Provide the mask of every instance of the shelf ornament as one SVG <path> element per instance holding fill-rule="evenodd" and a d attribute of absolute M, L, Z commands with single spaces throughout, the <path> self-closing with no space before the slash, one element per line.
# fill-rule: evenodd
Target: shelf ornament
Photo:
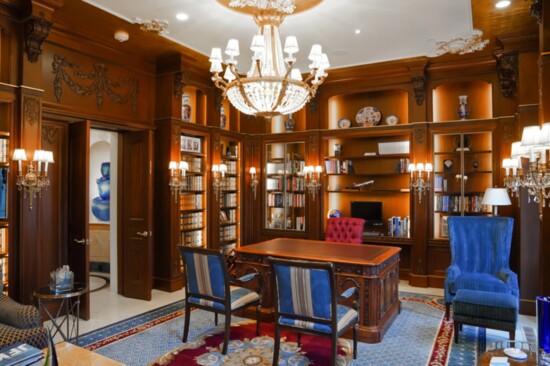
<path fill-rule="evenodd" d="M 22 165 L 22 161 L 27 161 L 26 153 L 24 149 L 15 149 L 13 155 L 12 160 L 18 162 L 18 170 L 16 184 L 19 191 L 23 191 L 24 197 L 29 196 L 29 210 L 32 210 L 33 206 L 33 199 L 37 197 L 41 197 L 42 189 L 46 189 L 51 184 L 48 176 L 48 164 L 54 163 L 53 154 L 51 151 L 37 150 L 35 151 L 33 159 L 27 166 L 27 173 L 23 176 Z M 36 162 L 37 167 L 36 169 L 33 163 Z"/>
<path fill-rule="evenodd" d="M 416 191 L 418 198 L 419 204 L 423 203 L 422 202 L 422 196 L 427 194 L 425 193 L 429 191 L 431 186 L 430 181 L 430 174 L 433 170 L 433 165 L 430 163 L 422 164 L 424 163 L 418 163 L 416 164 L 412 163 L 408 165 L 408 170 L 410 173 L 410 186 L 411 190 Z M 416 173 L 416 179 L 415 176 L 415 171 Z"/>
<path fill-rule="evenodd" d="M 249 172 L 251 176 L 251 181 L 250 185 L 253 192 L 254 201 L 255 199 L 256 201 L 257 193 L 257 187 L 259 183 L 258 178 L 257 180 L 256 169 L 255 167 L 251 167 L 249 171 Z"/>

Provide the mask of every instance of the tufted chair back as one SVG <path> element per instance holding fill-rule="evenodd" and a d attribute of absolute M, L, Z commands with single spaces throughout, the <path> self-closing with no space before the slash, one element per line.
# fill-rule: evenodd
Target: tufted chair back
<path fill-rule="evenodd" d="M 325 235 L 325 241 L 345 243 L 362 243 L 363 239 L 363 230 L 365 221 L 364 219 L 347 217 L 342 217 L 340 218 L 329 218 L 327 222 L 327 229 Z"/>
<path fill-rule="evenodd" d="M 22 305 L 14 301 L 4 294 L 0 294 L 0 348 L 2 348 L 18 342 L 23 342 L 37 348 L 41 349 L 47 346 L 49 337 L 48 331 L 40 325 L 40 314 L 36 307 L 29 305 Z"/>

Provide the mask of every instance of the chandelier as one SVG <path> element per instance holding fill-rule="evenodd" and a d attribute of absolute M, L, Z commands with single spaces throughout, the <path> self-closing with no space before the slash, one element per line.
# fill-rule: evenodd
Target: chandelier
<path fill-rule="evenodd" d="M 227 65 L 224 72 L 222 65 L 223 60 L 220 48 L 213 48 L 210 56 L 212 79 L 216 86 L 223 91 L 223 96 L 228 98 L 232 105 L 244 114 L 259 116 L 269 118 L 273 116 L 290 114 L 299 110 L 311 99 L 315 96 L 318 86 L 322 84 L 327 75 L 326 70 L 329 66 L 328 58 L 320 45 L 314 44 L 308 57 L 311 62 L 309 66 L 310 73 L 304 80 L 299 69 L 293 67 L 296 60 L 293 56 L 300 50 L 295 36 L 287 36 L 283 49 L 279 35 L 279 27 L 285 16 L 292 13 L 295 9 L 294 0 L 233 0 L 228 4 L 232 7 L 254 7 L 254 18 L 258 27 L 258 34 L 253 37 L 250 49 L 253 53 L 252 64 L 246 75 L 240 74 L 236 67 L 238 62 L 234 58 L 240 54 L 238 39 L 230 39 L 225 50 L 225 54 L 230 57 L 224 61 Z M 287 54 L 284 58 L 283 51 Z"/>
<path fill-rule="evenodd" d="M 45 189 L 51 184 L 48 176 L 48 164 L 54 163 L 53 154 L 51 151 L 35 150 L 34 157 L 32 161 L 28 164 L 26 174 L 23 174 L 22 161 L 27 161 L 26 153 L 24 149 L 15 149 L 13 155 L 12 160 L 18 162 L 18 167 L 16 180 L 17 190 L 22 191 L 25 199 L 28 194 L 29 198 L 29 210 L 33 210 L 33 198 L 41 197 L 42 189 Z M 37 167 L 33 166 L 36 161 Z"/>
<path fill-rule="evenodd" d="M 504 186 L 510 192 L 512 197 L 519 197 L 518 192 L 521 187 L 526 188 L 529 195 L 528 202 L 536 202 L 539 206 L 539 217 L 542 221 L 543 208 L 546 207 L 546 200 L 550 198 L 550 171 L 547 162 L 547 154 L 550 149 L 550 123 L 546 123 L 541 126 L 529 126 L 524 128 L 521 142 L 516 142 L 512 144 L 512 157 L 503 159 L 502 166 L 505 170 Z M 528 171 L 523 172 L 521 161 L 522 158 L 529 158 L 529 166 Z"/>

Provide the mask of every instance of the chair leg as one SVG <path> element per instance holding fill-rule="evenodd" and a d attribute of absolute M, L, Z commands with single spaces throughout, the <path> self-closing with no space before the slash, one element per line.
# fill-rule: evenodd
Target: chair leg
<path fill-rule="evenodd" d="M 353 350 L 353 358 L 356 359 L 357 357 L 357 346 L 358 330 L 358 326 L 360 326 L 356 323 L 353 327 L 353 343 L 354 341 Z"/>
<path fill-rule="evenodd" d="M 261 306 L 259 303 L 256 308 L 256 316 L 257 320 L 256 329 L 256 336 L 259 336 L 260 334 L 260 316 Z"/>
<path fill-rule="evenodd" d="M 514 330 L 510 330 L 509 333 L 509 337 L 511 341 L 514 341 L 515 339 L 515 328 Z"/>
<path fill-rule="evenodd" d="M 222 354 L 225 355 L 227 354 L 228 344 L 230 336 L 231 317 L 231 313 L 227 313 L 225 316 L 225 327 L 224 342 L 223 347 Z"/>
<path fill-rule="evenodd" d="M 450 308 L 451 303 L 447 302 L 445 304 L 445 317 L 447 321 L 449 320 Z"/>
<path fill-rule="evenodd" d="M 454 322 L 454 339 L 455 343 L 458 343 L 459 333 L 461 325 L 461 324 L 455 321 Z"/>
<path fill-rule="evenodd" d="M 185 313 L 184 328 L 184 332 L 182 340 L 183 343 L 186 343 L 188 338 L 189 329 L 190 319 L 191 308 L 186 301 Z"/>
<path fill-rule="evenodd" d="M 301 347 L 301 333 L 297 333 L 297 343 L 298 347 Z"/>
<path fill-rule="evenodd" d="M 218 324 L 218 313 L 213 313 L 215 314 L 215 318 L 214 320 L 216 327 Z"/>
<path fill-rule="evenodd" d="M 337 335 L 335 331 L 334 330 L 331 339 L 331 365 L 334 366 L 336 365 L 336 361 L 338 346 L 338 339 Z"/>
<path fill-rule="evenodd" d="M 279 362 L 279 358 L 280 338 L 280 330 L 278 324 L 275 324 L 274 346 L 273 351 L 273 357 L 272 366 L 278 366 Z"/>

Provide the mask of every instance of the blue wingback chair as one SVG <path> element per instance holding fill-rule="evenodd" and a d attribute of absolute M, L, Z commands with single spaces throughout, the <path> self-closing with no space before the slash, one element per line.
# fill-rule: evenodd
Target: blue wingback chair
<path fill-rule="evenodd" d="M 336 294 L 336 283 L 333 264 L 329 262 L 325 263 L 308 261 L 290 260 L 269 257 L 273 288 L 275 317 L 275 328 L 273 366 L 279 365 L 280 339 L 281 330 L 290 330 L 298 333 L 298 345 L 300 346 L 300 333 L 331 337 L 331 365 L 336 366 L 338 338 L 351 328 L 353 329 L 354 352 L 352 357 L 356 358 L 357 352 L 357 338 L 359 317 L 358 310 L 358 292 L 356 287 L 350 287 L 341 294 Z M 353 308 L 336 302 L 346 299 L 354 299 Z"/>
<path fill-rule="evenodd" d="M 451 263 L 446 272 L 445 287 L 446 316 L 449 320 L 449 309 L 453 299 L 459 289 L 466 289 L 509 294 L 513 295 L 519 300 L 519 291 L 517 275 L 509 269 L 509 263 L 513 226 L 513 219 L 505 217 L 469 217 L 453 216 L 448 218 L 450 245 L 452 258 Z"/>
<path fill-rule="evenodd" d="M 258 276 L 258 272 L 248 274 L 238 279 L 234 279 L 229 275 L 224 254 L 220 251 L 183 246 L 178 246 L 183 261 L 186 281 L 185 294 L 186 298 L 185 308 L 184 332 L 182 341 L 186 343 L 188 338 L 191 308 L 197 308 L 215 313 L 215 322 L 217 326 L 218 314 L 225 314 L 225 330 L 222 354 L 227 354 L 230 331 L 231 317 L 232 313 L 250 306 L 256 306 L 256 334 L 259 335 L 259 323 L 261 303 L 260 288 L 256 292 L 243 287 L 234 286 L 230 283 L 241 284 L 249 281 Z"/>

